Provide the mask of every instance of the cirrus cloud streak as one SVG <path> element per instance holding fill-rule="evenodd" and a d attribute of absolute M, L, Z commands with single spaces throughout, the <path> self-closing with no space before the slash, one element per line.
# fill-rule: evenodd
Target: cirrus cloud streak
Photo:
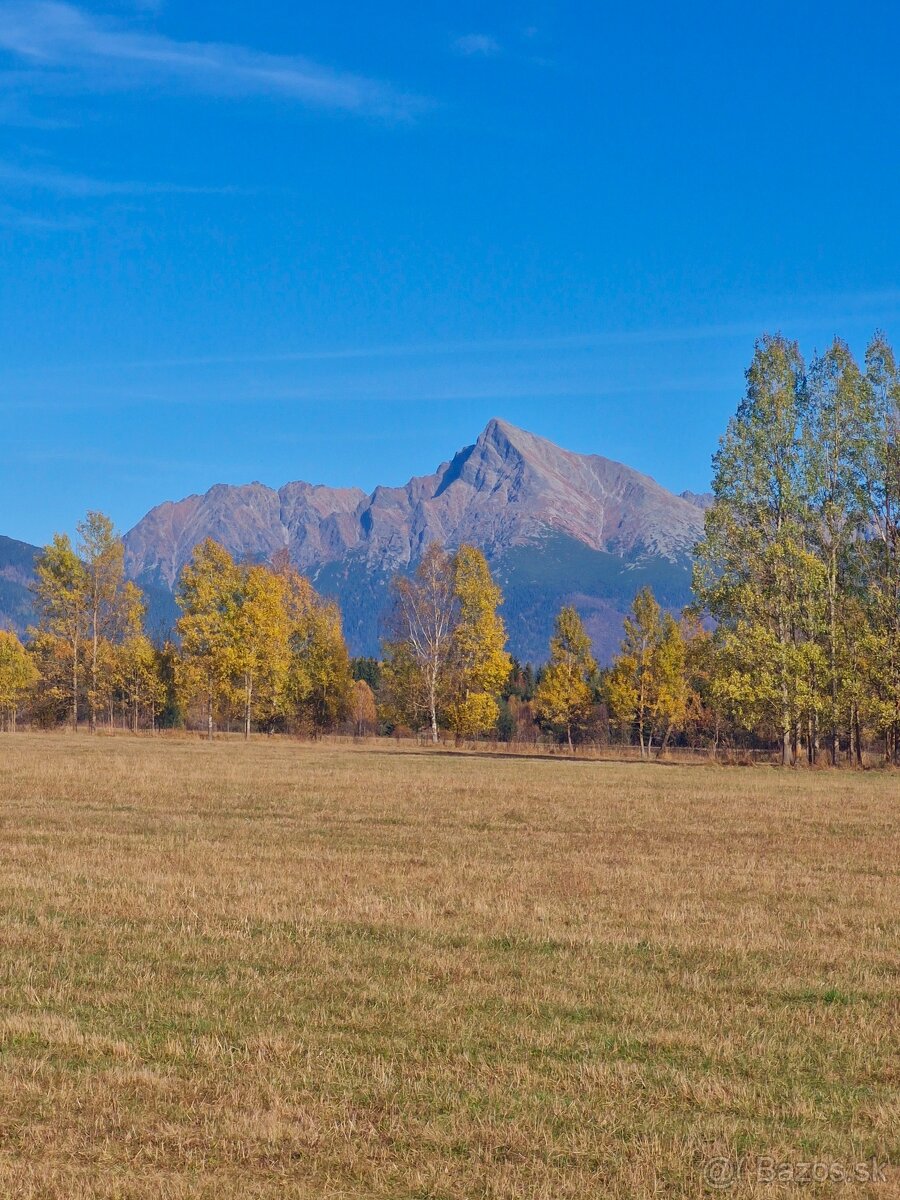
<path fill-rule="evenodd" d="M 404 93 L 388 83 L 326 67 L 302 56 L 273 54 L 238 45 L 214 42 L 180 41 L 151 31 L 97 18 L 74 5 L 54 0 L 0 4 L 0 48 L 51 80 L 70 85 L 79 81 L 89 88 L 135 90 L 166 84 L 201 94 L 223 97 L 257 96 L 291 100 L 309 106 L 390 120 L 409 120 L 429 106 L 423 98 Z"/>

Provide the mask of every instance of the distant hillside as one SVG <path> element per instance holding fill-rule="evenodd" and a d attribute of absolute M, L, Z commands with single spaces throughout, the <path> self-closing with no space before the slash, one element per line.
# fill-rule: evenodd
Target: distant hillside
<path fill-rule="evenodd" d="M 29 589 L 33 576 L 35 558 L 40 550 L 35 546 L 0 535 L 0 628 L 11 628 L 21 635 L 33 619 L 33 597 Z"/>

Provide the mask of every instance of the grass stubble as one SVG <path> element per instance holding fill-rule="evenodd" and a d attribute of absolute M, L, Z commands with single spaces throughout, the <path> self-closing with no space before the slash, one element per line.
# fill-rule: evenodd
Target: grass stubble
<path fill-rule="evenodd" d="M 752 1167 L 760 1155 L 784 1162 L 900 1163 L 898 1063 L 898 776 L 887 773 L 812 773 L 469 756 L 392 748 L 123 738 L 19 735 L 0 738 L 2 985 L 0 992 L 0 1195 L 25 1198 L 491 1197 L 495 1200 L 703 1195 L 705 1162 L 718 1155 L 745 1163 L 728 1196 L 809 1195 L 809 1185 L 759 1183 Z M 829 1195 L 900 1196 L 900 1173 L 889 1165 L 886 1183 L 814 1186 Z"/>

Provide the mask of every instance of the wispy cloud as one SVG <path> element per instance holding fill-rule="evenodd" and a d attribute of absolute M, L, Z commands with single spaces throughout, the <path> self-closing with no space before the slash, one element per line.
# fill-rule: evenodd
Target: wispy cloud
<path fill-rule="evenodd" d="M 0 4 L 0 48 L 55 78 L 64 75 L 69 84 L 75 77 L 95 87 L 132 90 L 168 83 L 212 96 L 264 96 L 288 99 L 315 107 L 395 120 L 409 119 L 428 106 L 422 98 L 403 93 L 385 82 L 331 69 L 303 57 L 271 54 L 238 45 L 183 41 L 98 18 L 73 5 L 50 1 Z"/>
<path fill-rule="evenodd" d="M 900 315 L 900 289 L 818 296 L 761 302 L 757 314 L 732 321 L 535 336 L 238 353 L 53 363 L 0 369 L 0 409 L 28 406 L 45 387 L 53 396 L 52 404 L 61 403 L 58 380 L 61 375 L 86 404 L 88 392 L 96 403 L 225 403 L 229 394 L 236 403 L 268 398 L 325 402 L 365 398 L 386 403 L 392 400 L 496 397 L 619 394 L 644 387 L 644 364 L 663 360 L 679 370 L 665 382 L 655 373 L 646 387 L 697 391 L 730 389 L 733 375 L 699 377 L 695 363 L 706 358 L 706 345 L 728 350 L 727 363 L 747 358 L 754 339 L 764 330 L 782 329 L 803 339 L 829 338 L 836 329 L 846 329 L 861 346 L 876 326 L 894 327 Z"/>
<path fill-rule="evenodd" d="M 458 359 L 461 355 L 484 360 L 504 355 L 546 355 L 549 351 L 564 354 L 590 354 L 597 351 L 746 339 L 753 339 L 766 329 L 782 327 L 800 333 L 820 327 L 823 317 L 762 311 L 757 317 L 738 321 L 652 328 L 618 329 L 556 335 L 413 343 L 255 353 L 195 356 L 119 362 L 116 366 L 134 368 L 155 368 L 212 367 L 249 365 L 397 360 Z M 838 298 L 837 303 L 844 306 L 839 312 L 854 304 L 862 304 L 864 312 L 835 317 L 836 324 L 847 323 L 854 319 L 868 319 L 865 310 L 874 306 L 882 314 L 888 305 L 892 313 L 900 308 L 900 291 L 890 291 Z"/>
<path fill-rule="evenodd" d="M 238 189 L 226 187 L 221 188 L 201 187 L 165 182 L 127 181 L 104 180 L 78 174 L 69 173 L 46 167 L 23 167 L 0 160 L 0 187 L 20 191 L 44 191 L 71 198 L 86 198 L 112 196 L 145 196 L 175 194 L 193 195 L 222 194 L 234 194 Z"/>
<path fill-rule="evenodd" d="M 512 354 L 518 361 L 524 356 L 589 356 L 597 352 L 735 341 L 749 344 L 766 329 L 784 328 L 787 332 L 803 335 L 821 328 L 862 322 L 874 325 L 900 313 L 900 290 L 890 289 L 878 292 L 807 296 L 805 310 L 788 309 L 783 302 L 772 301 L 754 317 L 728 322 L 701 322 L 693 325 L 603 330 L 555 335 L 340 347 L 316 349 L 200 355 L 88 362 L 87 370 L 155 370 L 305 364 L 349 363 L 458 360 L 463 357 L 476 361 L 491 361 Z M 69 362 L 53 366 L 42 366 L 38 372 L 42 377 L 55 371 L 74 374 L 82 367 Z M 142 394 L 142 400 L 159 398 Z M 32 370 L 10 374 L 35 374 Z"/>
<path fill-rule="evenodd" d="M 471 57 L 489 57 L 499 54 L 501 50 L 500 44 L 495 37 L 486 34 L 472 33 L 457 38 L 452 45 L 458 54 Z"/>

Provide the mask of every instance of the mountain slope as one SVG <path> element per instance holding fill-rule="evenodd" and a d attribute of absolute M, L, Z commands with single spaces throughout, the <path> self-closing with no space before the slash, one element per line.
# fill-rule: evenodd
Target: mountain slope
<path fill-rule="evenodd" d="M 39 551 L 35 546 L 0 535 L 0 628 L 10 628 L 21 635 L 33 620 L 33 598 L 30 588 L 33 576 L 35 558 Z"/>
<path fill-rule="evenodd" d="M 689 598 L 690 551 L 702 531 L 703 507 L 693 495 L 675 496 L 633 469 L 597 455 L 578 455 L 495 418 L 476 441 L 430 475 L 411 479 L 404 487 L 379 487 L 372 493 L 293 482 L 276 491 L 258 483 L 241 486 L 217 485 L 204 495 L 161 504 L 125 535 L 127 572 L 147 590 L 154 625 L 163 627 L 173 616 L 172 587 L 197 542 L 210 535 L 241 558 L 264 560 L 286 547 L 294 563 L 313 578 L 319 590 L 340 600 L 351 648 L 358 653 L 376 653 L 390 575 L 413 566 L 431 540 L 453 547 L 466 540 L 483 548 L 504 586 L 511 647 L 520 657 L 543 658 L 552 617 L 560 603 L 575 601 L 585 614 L 600 656 L 606 659 L 618 640 L 622 614 L 637 588 L 650 580 L 668 603 L 679 606 Z"/>

